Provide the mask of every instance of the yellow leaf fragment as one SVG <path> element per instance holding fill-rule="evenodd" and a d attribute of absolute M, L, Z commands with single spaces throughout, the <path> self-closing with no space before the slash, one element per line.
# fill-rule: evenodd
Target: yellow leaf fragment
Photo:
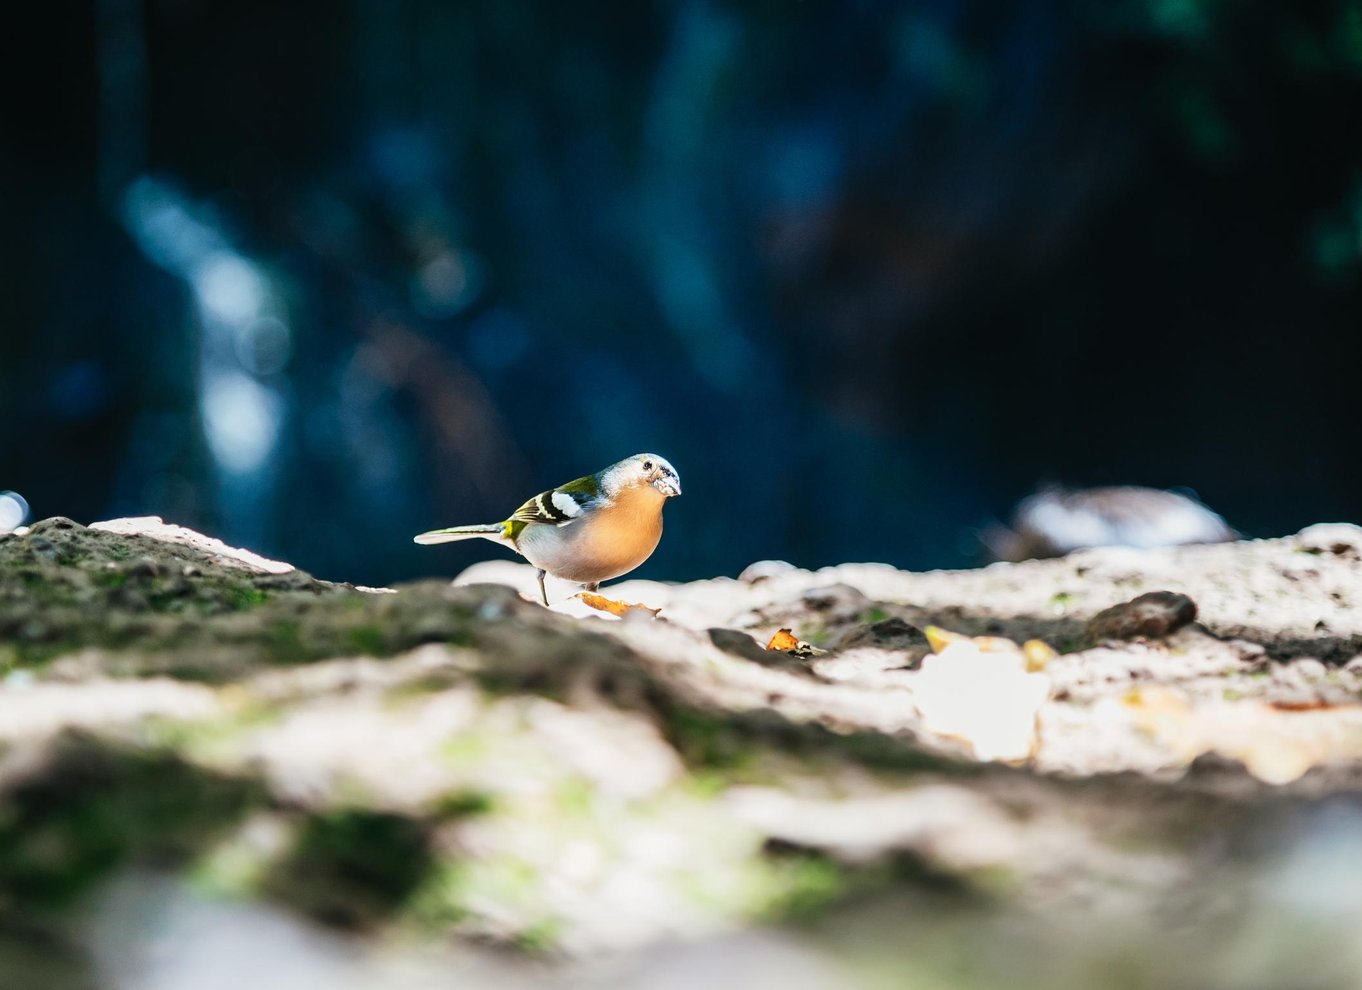
<path fill-rule="evenodd" d="M 773 635 L 766 646 L 767 651 L 795 651 L 801 646 L 800 641 L 793 635 L 791 630 L 787 628 L 782 628 Z"/>
<path fill-rule="evenodd" d="M 1058 656 L 1057 651 L 1043 640 L 1031 639 L 1022 644 L 1021 650 L 1026 662 L 1026 669 L 1031 672 L 1043 671 L 1052 660 Z"/>
<path fill-rule="evenodd" d="M 960 642 L 969 642 L 969 637 L 930 624 L 925 628 L 924 633 L 928 640 L 932 653 L 938 654 L 944 651 L 946 647 L 953 643 Z"/>
<path fill-rule="evenodd" d="M 972 637 L 935 626 L 928 626 L 924 631 L 933 653 L 939 654 L 952 644 L 961 643 L 971 644 L 981 652 L 996 653 L 1017 653 L 1020 649 L 1014 641 L 1003 637 L 991 636 Z"/>
<path fill-rule="evenodd" d="M 656 616 L 660 613 L 661 608 L 651 608 L 645 605 L 614 600 L 601 595 L 589 592 L 582 592 L 575 596 L 589 607 L 621 617 L 632 611 L 643 612 Z"/>

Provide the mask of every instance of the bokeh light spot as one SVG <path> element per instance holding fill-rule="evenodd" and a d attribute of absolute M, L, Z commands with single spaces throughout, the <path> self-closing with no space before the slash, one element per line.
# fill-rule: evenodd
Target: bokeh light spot
<path fill-rule="evenodd" d="M 274 392 L 262 386 L 249 376 L 238 372 L 226 372 L 213 375 L 204 381 L 202 407 L 205 432 L 214 456 L 226 470 L 243 474 L 255 471 L 263 465 L 276 442 L 281 425 L 282 411 L 279 398 Z"/>

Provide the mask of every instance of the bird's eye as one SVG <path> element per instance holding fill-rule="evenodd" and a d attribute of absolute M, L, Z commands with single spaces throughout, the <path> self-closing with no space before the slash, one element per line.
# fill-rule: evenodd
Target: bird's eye
<path fill-rule="evenodd" d="M 642 466 L 645 471 L 650 471 L 653 467 L 653 463 L 649 460 L 645 460 Z"/>

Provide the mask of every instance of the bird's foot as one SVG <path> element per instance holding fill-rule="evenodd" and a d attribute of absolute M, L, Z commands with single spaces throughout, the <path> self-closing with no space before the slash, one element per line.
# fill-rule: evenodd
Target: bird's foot
<path fill-rule="evenodd" d="M 642 612 L 657 616 L 660 612 L 661 608 L 652 608 L 642 604 L 619 601 L 590 591 L 585 591 L 573 596 L 591 608 L 621 617 L 631 612 Z"/>

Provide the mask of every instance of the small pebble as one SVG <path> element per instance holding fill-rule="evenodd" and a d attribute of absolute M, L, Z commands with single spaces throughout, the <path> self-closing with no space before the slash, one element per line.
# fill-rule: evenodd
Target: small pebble
<path fill-rule="evenodd" d="M 761 560 L 748 565 L 738 576 L 738 580 L 750 584 L 754 584 L 774 576 L 798 569 L 792 563 L 782 560 Z"/>
<path fill-rule="evenodd" d="M 1088 642 L 1095 643 L 1105 640 L 1127 640 L 1137 638 L 1163 638 L 1193 621 L 1197 615 L 1197 606 L 1191 598 L 1183 594 L 1167 591 L 1156 591 L 1143 594 L 1136 598 L 1101 611 L 1090 620 L 1086 629 Z"/>

